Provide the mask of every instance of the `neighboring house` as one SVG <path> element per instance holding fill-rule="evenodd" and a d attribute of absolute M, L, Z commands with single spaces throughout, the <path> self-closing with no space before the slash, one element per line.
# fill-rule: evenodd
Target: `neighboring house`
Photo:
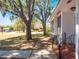
<path fill-rule="evenodd" d="M 51 22 L 51 27 L 52 35 L 56 35 L 58 39 L 58 42 L 61 43 L 61 41 L 65 39 L 66 43 L 71 43 L 75 44 L 76 48 L 76 58 L 79 59 L 79 0 L 60 0 L 58 5 L 54 11 L 52 13 L 51 18 L 50 16 Z"/>
<path fill-rule="evenodd" d="M 34 26 L 34 28 L 35 30 L 42 29 L 42 24 L 40 22 L 36 22 Z"/>

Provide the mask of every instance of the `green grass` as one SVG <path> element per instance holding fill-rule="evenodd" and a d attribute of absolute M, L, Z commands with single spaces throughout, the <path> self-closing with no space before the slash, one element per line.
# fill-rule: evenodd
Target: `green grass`
<path fill-rule="evenodd" d="M 8 49 L 6 50 L 15 49 L 19 49 L 19 45 L 22 44 L 26 44 L 27 42 L 27 40 L 25 40 L 25 36 L 18 36 L 20 37 L 11 38 L 3 40 L 0 40 L 0 50 L 4 50 Z"/>
<path fill-rule="evenodd" d="M 7 39 L 3 40 L 0 40 L 0 50 L 24 50 L 32 48 L 31 46 L 35 43 L 33 42 L 35 42 L 42 38 L 44 38 L 43 34 L 34 34 L 33 36 L 32 34 L 33 41 L 32 42 L 28 42 L 25 36 L 21 36 Z M 27 47 L 28 48 L 21 49 L 23 46 Z"/>
<path fill-rule="evenodd" d="M 50 32 L 46 32 L 45 37 L 49 37 L 50 36 Z"/>

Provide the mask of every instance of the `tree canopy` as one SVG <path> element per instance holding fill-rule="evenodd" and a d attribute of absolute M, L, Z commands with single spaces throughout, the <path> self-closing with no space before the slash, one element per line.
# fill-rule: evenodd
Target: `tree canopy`
<path fill-rule="evenodd" d="M 50 0 L 40 0 L 37 4 L 36 8 L 37 6 L 37 8 L 35 12 L 35 16 L 42 22 L 43 28 L 43 32 L 45 36 L 46 33 L 46 21 L 50 15 L 51 13 L 52 8 L 50 2 Z"/>
<path fill-rule="evenodd" d="M 43 27 L 45 27 L 47 18 L 49 17 L 51 8 L 50 7 L 50 0 L 0 0 L 0 10 L 2 13 L 4 17 L 7 11 L 8 12 L 12 14 L 11 19 L 12 21 L 13 17 L 20 17 L 22 19 L 26 26 L 26 33 L 27 35 L 26 36 L 27 40 L 32 39 L 31 30 L 31 23 L 34 17 L 37 16 L 42 22 L 43 25 L 44 23 Z M 36 12 L 36 10 L 37 10 L 37 11 Z"/>

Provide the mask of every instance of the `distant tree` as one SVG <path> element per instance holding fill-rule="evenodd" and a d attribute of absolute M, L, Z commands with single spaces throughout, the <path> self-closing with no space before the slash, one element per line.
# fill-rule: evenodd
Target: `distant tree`
<path fill-rule="evenodd" d="M 13 27 L 8 25 L 6 26 L 4 26 L 3 29 L 4 31 L 9 30 L 13 30 Z"/>
<path fill-rule="evenodd" d="M 35 23 L 39 20 L 36 18 L 35 17 L 32 21 L 32 25 L 31 23 L 32 27 L 33 30 L 34 28 Z"/>
<path fill-rule="evenodd" d="M 51 10 L 52 8 L 50 4 L 50 0 L 40 0 L 37 4 L 36 8 L 35 15 L 42 23 L 43 29 L 43 33 L 45 36 L 46 32 L 46 22 L 51 13 Z"/>
<path fill-rule="evenodd" d="M 0 32 L 3 32 L 3 26 L 0 26 Z"/>
<path fill-rule="evenodd" d="M 18 18 L 15 22 L 13 26 L 13 29 L 16 31 L 23 31 L 24 33 L 25 29 L 25 25 L 21 18 Z"/>

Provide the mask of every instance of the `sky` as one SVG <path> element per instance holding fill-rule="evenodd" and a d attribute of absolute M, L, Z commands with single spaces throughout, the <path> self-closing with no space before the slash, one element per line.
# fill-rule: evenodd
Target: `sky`
<path fill-rule="evenodd" d="M 5 17 L 3 17 L 3 16 L 0 11 L 0 25 L 4 26 L 11 25 L 12 25 L 12 22 L 10 20 L 10 16 L 11 14 L 10 13 L 6 13 Z"/>
<path fill-rule="evenodd" d="M 53 8 L 52 13 L 53 11 L 56 7 L 58 3 L 59 0 L 51 0 L 51 5 Z"/>
<path fill-rule="evenodd" d="M 11 14 L 10 13 L 6 13 L 5 17 L 2 16 L 1 11 L 0 13 L 0 25 L 5 26 L 9 25 L 10 26 L 13 24 L 10 20 L 10 18 Z M 57 3 L 58 0 L 51 0 L 51 5 L 52 7 L 56 7 Z"/>

